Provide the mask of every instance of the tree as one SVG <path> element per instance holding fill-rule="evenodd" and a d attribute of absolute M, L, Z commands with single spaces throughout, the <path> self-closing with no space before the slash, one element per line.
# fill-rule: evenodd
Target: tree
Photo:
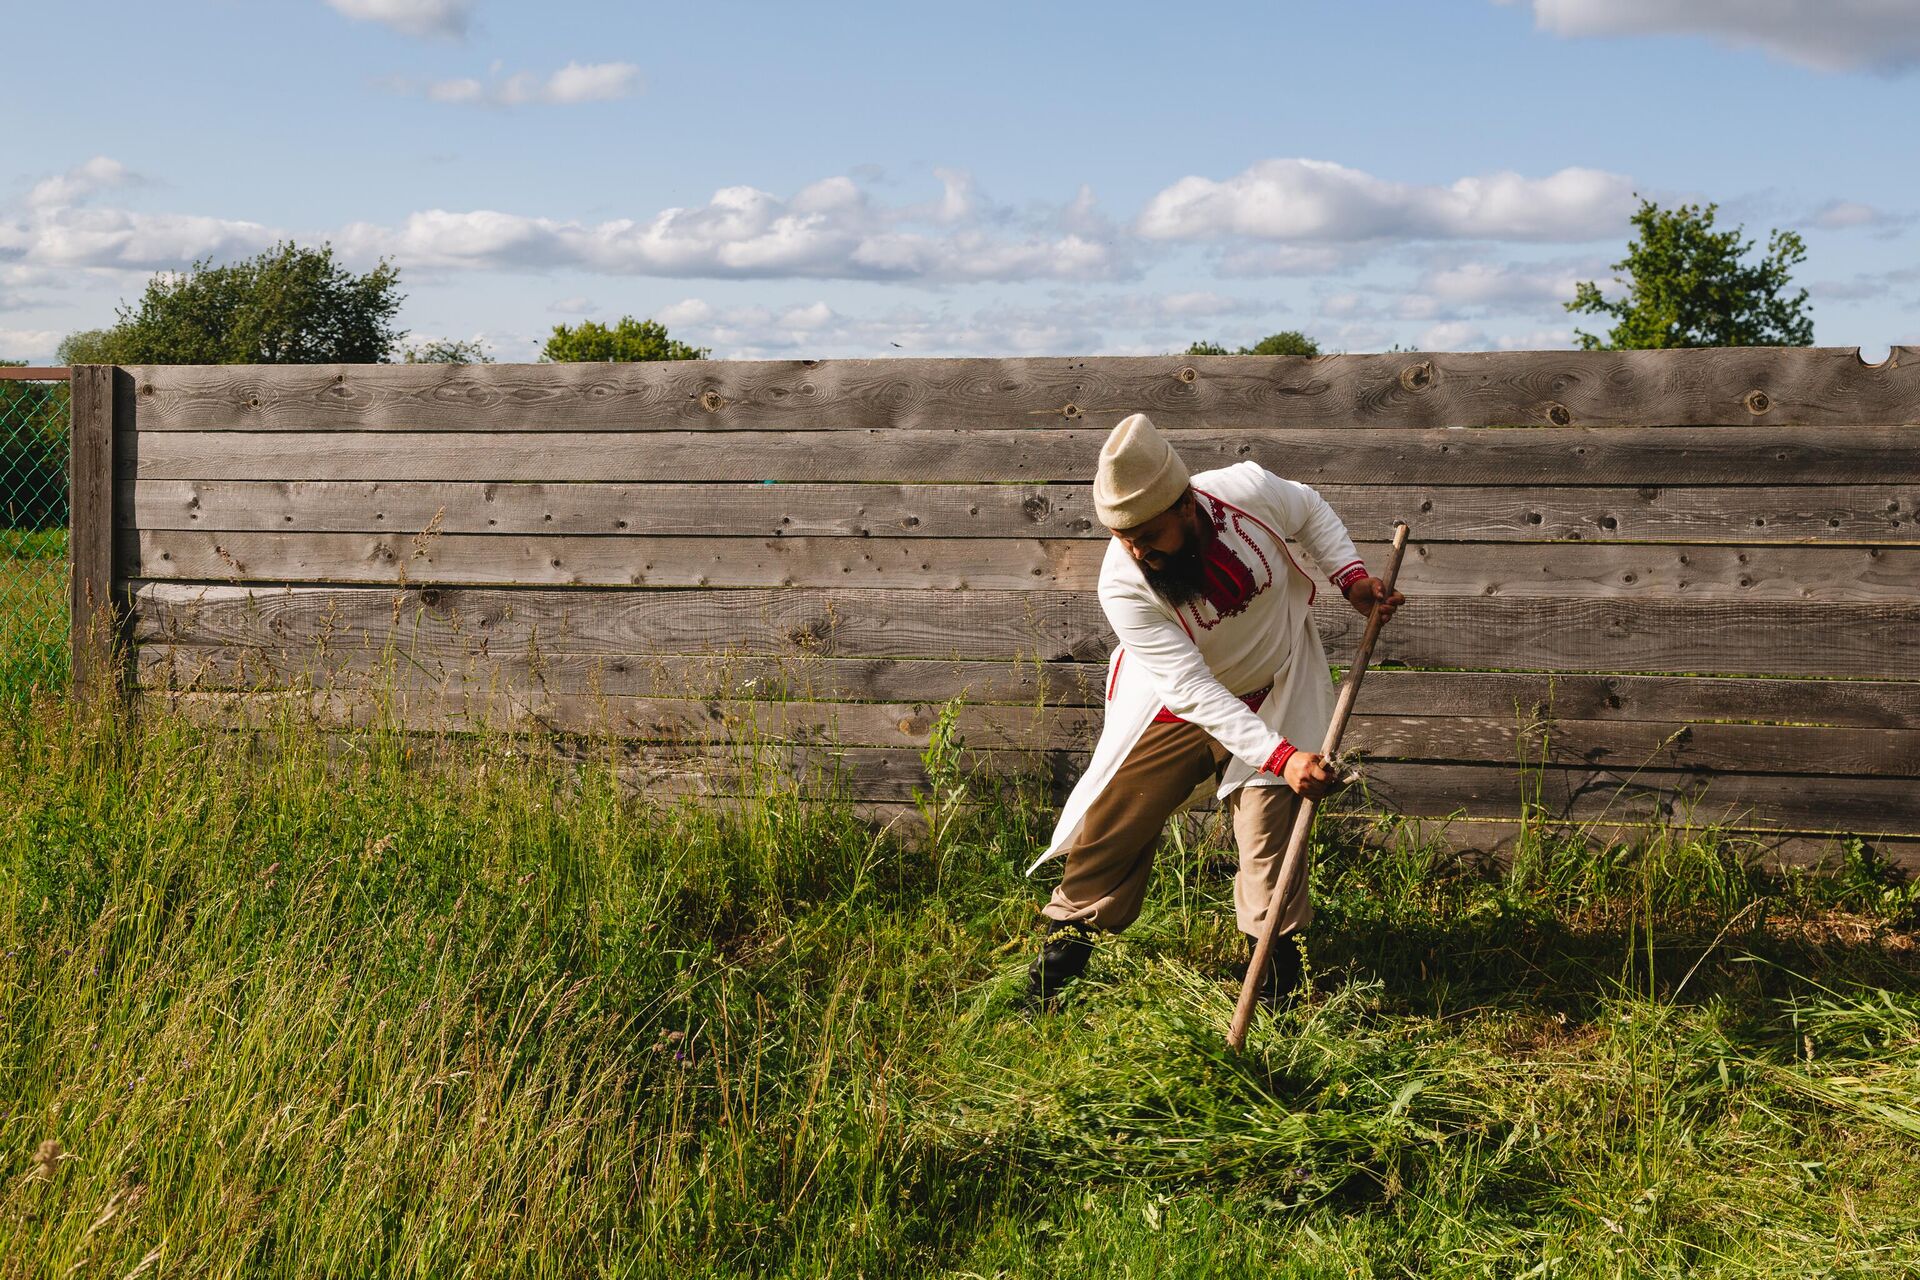
<path fill-rule="evenodd" d="M 90 329 L 71 333 L 61 340 L 56 349 L 56 360 L 60 365 L 69 366 L 80 364 L 115 363 L 112 348 L 112 331 L 107 329 Z"/>
<path fill-rule="evenodd" d="M 1241 354 L 1317 356 L 1321 353 L 1318 342 L 1297 330 L 1289 330 L 1274 334 L 1262 339 L 1250 348 L 1242 348 Z"/>
<path fill-rule="evenodd" d="M 1317 341 L 1297 330 L 1287 330 L 1267 336 L 1252 346 L 1242 346 L 1236 351 L 1231 351 L 1223 345 L 1208 341 L 1201 341 L 1191 344 L 1185 354 L 1190 355 L 1288 355 L 1317 356 L 1321 353 Z"/>
<path fill-rule="evenodd" d="M 446 339 L 429 341 L 407 347 L 404 352 L 404 362 L 410 364 L 465 364 L 494 363 L 494 358 L 487 352 L 483 343 L 477 340 L 463 340 Z"/>
<path fill-rule="evenodd" d="M 1805 258 L 1804 244 L 1796 232 L 1772 230 L 1765 257 L 1753 265 L 1741 261 L 1753 241 L 1740 242 L 1740 230 L 1712 232 L 1716 204 L 1684 205 L 1667 212 L 1645 199 L 1630 220 L 1640 231 L 1612 270 L 1629 272 L 1628 294 L 1610 302 L 1592 281 L 1577 283 L 1575 299 L 1562 305 L 1569 311 L 1611 315 L 1617 321 L 1605 339 L 1576 329 L 1582 350 L 1727 346 L 1808 346 L 1813 342 L 1812 321 L 1806 310 L 1807 289 L 1786 298 L 1790 268 Z"/>
<path fill-rule="evenodd" d="M 591 320 L 581 322 L 578 326 L 556 325 L 542 352 L 542 360 L 551 362 L 604 361 L 642 361 L 704 359 L 710 354 L 710 348 L 695 347 L 669 337 L 665 326 L 654 320 L 636 321 L 630 316 L 624 316 L 611 328 Z"/>
<path fill-rule="evenodd" d="M 391 326 L 404 295 L 397 292 L 398 271 L 383 258 L 373 270 L 361 276 L 335 264 L 329 243 L 314 251 L 287 242 L 248 260 L 216 266 L 209 259 L 195 262 L 187 272 L 155 274 L 136 308 L 119 307 L 114 327 L 73 333 L 59 345 L 62 358 L 69 363 L 172 363 L 177 364 L 387 362 L 405 332 Z"/>

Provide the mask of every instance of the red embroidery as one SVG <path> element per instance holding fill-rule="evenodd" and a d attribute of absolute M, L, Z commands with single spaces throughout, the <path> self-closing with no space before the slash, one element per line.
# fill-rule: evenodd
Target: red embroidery
<path fill-rule="evenodd" d="M 1351 583 L 1368 575 L 1362 560 L 1356 559 L 1329 576 L 1330 580 L 1343 594 Z"/>
<path fill-rule="evenodd" d="M 1285 540 L 1257 517 L 1224 500 L 1196 489 L 1196 493 L 1202 493 L 1218 507 L 1224 507 L 1252 521 L 1268 534 L 1286 557 L 1290 565 L 1307 580 L 1309 587 L 1309 606 L 1313 603 L 1317 593 L 1317 587 L 1310 576 L 1305 574 L 1294 560 Z M 1235 524 L 1244 538 L 1246 535 L 1243 527 Z M 1248 538 L 1250 545 L 1252 540 Z"/>
<path fill-rule="evenodd" d="M 1253 573 L 1216 534 L 1205 549 L 1202 562 L 1203 576 L 1202 592 L 1222 617 L 1231 616 L 1245 610 L 1257 591 Z"/>
<path fill-rule="evenodd" d="M 1279 745 L 1263 767 L 1263 771 L 1284 777 L 1284 768 L 1287 761 L 1295 752 L 1297 748 L 1283 737 Z"/>
<path fill-rule="evenodd" d="M 1274 570 L 1266 554 L 1242 522 L 1243 513 L 1210 494 L 1195 490 L 1212 505 L 1207 515 L 1216 533 L 1203 553 L 1203 580 L 1201 594 L 1216 615 L 1210 620 L 1203 616 L 1197 602 L 1190 602 L 1175 613 L 1191 637 L 1192 629 L 1186 626 L 1185 615 L 1190 612 L 1201 628 L 1210 630 L 1225 618 L 1244 613 L 1254 597 L 1274 583 Z M 1223 540 L 1228 525 L 1260 562 L 1260 574 L 1256 575 Z"/>
<path fill-rule="evenodd" d="M 1247 695 L 1241 695 L 1241 700 L 1247 704 L 1250 710 L 1257 711 L 1272 687 L 1270 684 Z M 1178 716 L 1163 706 L 1153 718 L 1153 723 L 1185 723 L 1184 718 Z"/>

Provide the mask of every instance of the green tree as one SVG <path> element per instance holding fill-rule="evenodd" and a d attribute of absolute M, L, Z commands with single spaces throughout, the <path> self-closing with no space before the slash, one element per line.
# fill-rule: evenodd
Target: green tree
<path fill-rule="evenodd" d="M 404 352 L 404 362 L 411 364 L 431 363 L 436 364 L 475 364 L 496 362 L 479 340 L 463 340 L 445 339 L 429 341 L 407 347 Z"/>
<path fill-rule="evenodd" d="M 56 349 L 56 360 L 61 365 L 69 366 L 79 364 L 116 363 L 113 353 L 113 331 L 108 329 L 90 329 L 71 333 L 61 340 Z"/>
<path fill-rule="evenodd" d="M 210 259 L 195 262 L 187 272 L 153 275 L 137 307 L 119 307 L 114 327 L 73 333 L 59 346 L 67 363 L 167 363 L 180 364 L 386 362 L 405 333 L 391 325 L 401 303 L 397 269 L 382 259 L 373 270 L 361 276 L 335 264 L 330 243 L 315 251 L 287 242 L 248 260 L 215 266 Z"/>
<path fill-rule="evenodd" d="M 556 325 L 542 352 L 542 361 L 563 362 L 644 361 L 702 359 L 708 356 L 711 348 L 695 347 L 669 337 L 665 326 L 654 320 L 637 321 L 630 316 L 624 316 L 611 328 L 589 319 L 576 326 Z"/>
<path fill-rule="evenodd" d="M 1221 355 L 1236 354 L 1317 356 L 1321 353 L 1317 341 L 1298 330 L 1287 330 L 1267 336 L 1251 346 L 1242 346 L 1233 351 L 1221 344 L 1209 341 L 1193 342 L 1184 354 L 1191 355 Z"/>
<path fill-rule="evenodd" d="M 1592 281 L 1577 283 L 1575 299 L 1562 305 L 1569 311 L 1610 315 L 1617 321 L 1605 338 L 1576 329 L 1582 350 L 1733 346 L 1808 346 L 1813 342 L 1813 325 L 1806 307 L 1807 289 L 1786 297 L 1790 268 L 1805 258 L 1804 244 L 1796 232 L 1772 230 L 1764 258 L 1752 265 L 1741 260 L 1753 243 L 1740 241 L 1740 230 L 1713 232 L 1716 204 L 1682 205 L 1669 212 L 1644 199 L 1631 221 L 1640 233 L 1612 269 L 1629 273 L 1628 293 L 1609 301 Z"/>
<path fill-rule="evenodd" d="M 1317 356 L 1321 353 L 1317 341 L 1298 330 L 1287 330 L 1267 336 L 1249 348 L 1242 348 L 1241 354 Z"/>

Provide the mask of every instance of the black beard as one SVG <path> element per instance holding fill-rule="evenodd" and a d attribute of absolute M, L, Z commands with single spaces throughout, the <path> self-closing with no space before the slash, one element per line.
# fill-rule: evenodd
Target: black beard
<path fill-rule="evenodd" d="M 1143 562 L 1139 566 L 1148 584 L 1174 608 L 1179 609 L 1202 598 L 1205 579 L 1203 558 L 1198 539 L 1189 537 L 1188 545 L 1180 552 L 1169 556 L 1162 568 L 1156 569 Z"/>

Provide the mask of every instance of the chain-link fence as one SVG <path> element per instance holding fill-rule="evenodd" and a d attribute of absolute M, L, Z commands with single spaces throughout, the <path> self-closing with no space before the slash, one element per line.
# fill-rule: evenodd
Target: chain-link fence
<path fill-rule="evenodd" d="M 68 513 L 69 387 L 67 381 L 0 377 L 0 711 L 21 705 L 36 688 L 64 689 L 68 679 L 69 577 L 67 545 Z"/>

